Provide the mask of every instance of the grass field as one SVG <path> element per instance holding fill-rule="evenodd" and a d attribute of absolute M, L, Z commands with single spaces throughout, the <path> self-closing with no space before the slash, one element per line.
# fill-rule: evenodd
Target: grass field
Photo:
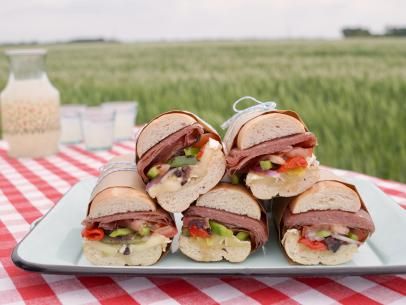
<path fill-rule="evenodd" d="M 217 42 L 181 43 L 58 45 L 49 47 L 48 68 L 50 79 L 61 90 L 62 103 L 76 103 L 97 104 L 104 101 L 136 99 L 140 104 L 138 123 L 144 122 L 160 112 L 174 108 L 180 108 L 194 111 L 217 127 L 232 114 L 231 103 L 242 95 L 251 95 L 263 100 L 276 100 L 280 109 L 289 108 L 299 111 L 309 127 L 319 137 L 318 158 L 326 165 L 358 171 L 385 178 L 406 182 L 406 40 L 376 40 L 260 42 Z M 7 77 L 7 61 L 2 55 L 0 61 L 0 88 L 4 87 Z"/>

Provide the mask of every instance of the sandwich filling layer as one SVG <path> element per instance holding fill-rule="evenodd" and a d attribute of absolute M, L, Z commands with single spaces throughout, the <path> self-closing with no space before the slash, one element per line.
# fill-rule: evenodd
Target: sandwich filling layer
<path fill-rule="evenodd" d="M 190 182 L 196 181 L 207 175 L 211 164 L 218 153 L 222 148 L 221 144 L 213 138 L 216 137 L 209 133 L 204 133 L 202 126 L 197 123 L 184 128 L 169 136 L 145 153 L 143 157 L 138 162 L 138 171 L 146 183 L 147 181 L 146 190 L 153 199 L 161 194 L 178 191 L 182 186 Z"/>
<path fill-rule="evenodd" d="M 204 133 L 203 127 L 200 124 L 196 123 L 181 129 L 171 135 L 167 137 L 147 151 L 140 159 L 137 163 L 137 167 L 138 171 L 144 182 L 148 182 L 159 175 L 148 175 L 149 170 L 155 165 L 160 164 L 164 164 L 173 157 L 182 152 L 184 148 L 196 143 Z M 155 176 L 153 178 L 150 176 Z"/>
<path fill-rule="evenodd" d="M 170 215 L 161 209 L 154 211 L 138 212 L 122 213 L 95 218 L 87 217 L 82 223 L 85 227 L 82 232 L 82 237 L 88 241 L 94 241 L 94 245 L 101 251 L 107 255 L 112 255 L 118 253 L 125 255 L 129 255 L 135 252 L 162 245 L 163 252 L 176 234 L 177 230 Z"/>
<path fill-rule="evenodd" d="M 182 235 L 189 237 L 194 237 L 206 242 L 206 246 L 209 247 L 213 246 L 213 243 L 220 241 L 224 243 L 239 245 L 239 241 L 250 241 L 252 249 L 255 250 L 265 244 L 268 239 L 268 233 L 265 219 L 259 220 L 251 218 L 247 216 L 240 215 L 216 209 L 198 206 L 192 206 L 184 213 Z"/>
<path fill-rule="evenodd" d="M 238 175 L 247 174 L 246 181 L 248 185 L 258 179 L 279 180 L 285 180 L 295 176 L 302 175 L 307 168 L 318 166 L 318 162 L 313 154 L 313 150 L 317 143 L 316 137 L 310 132 L 297 134 L 279 138 L 264 142 L 247 149 L 242 150 L 237 148 L 233 148 L 228 155 L 226 159 L 228 168 L 228 174 L 232 176 Z"/>
<path fill-rule="evenodd" d="M 283 235 L 291 229 L 296 229 L 301 233 L 298 242 L 312 250 L 319 251 L 328 251 L 337 252 L 342 245 L 346 245 L 353 244 L 357 246 L 361 245 L 375 229 L 371 217 L 365 210 L 361 209 L 355 213 L 338 210 L 314 210 L 302 213 L 294 214 L 287 208 L 282 220 L 283 231 Z"/>

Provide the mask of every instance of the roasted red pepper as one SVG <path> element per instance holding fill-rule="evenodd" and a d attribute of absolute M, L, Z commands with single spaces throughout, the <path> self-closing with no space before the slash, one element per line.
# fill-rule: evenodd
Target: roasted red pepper
<path fill-rule="evenodd" d="M 105 235 L 103 229 L 97 228 L 84 228 L 81 233 L 83 237 L 89 240 L 95 241 L 99 241 L 103 239 Z"/>
<path fill-rule="evenodd" d="M 197 155 L 196 154 L 196 159 L 198 160 L 202 160 L 201 159 L 204 153 L 204 148 L 201 148 Z"/>
<path fill-rule="evenodd" d="M 305 158 L 301 156 L 299 156 L 290 158 L 282 165 L 281 165 L 277 172 L 284 172 L 295 169 L 302 168 L 306 168 L 308 164 Z"/>
<path fill-rule="evenodd" d="M 209 133 L 206 133 L 202 135 L 201 136 L 199 140 L 199 141 L 194 144 L 193 143 L 193 147 L 201 148 L 208 142 L 210 138 L 215 139 L 215 136 L 213 134 Z"/>
<path fill-rule="evenodd" d="M 204 229 L 196 227 L 198 226 L 192 225 L 193 226 L 189 227 L 189 232 L 192 237 L 199 237 L 206 238 L 210 236 L 210 234 Z"/>
<path fill-rule="evenodd" d="M 312 241 L 306 238 L 303 237 L 299 239 L 299 243 L 303 244 L 304 245 L 313 250 L 318 250 L 322 251 L 327 250 L 327 245 L 324 243 L 320 241 Z"/>

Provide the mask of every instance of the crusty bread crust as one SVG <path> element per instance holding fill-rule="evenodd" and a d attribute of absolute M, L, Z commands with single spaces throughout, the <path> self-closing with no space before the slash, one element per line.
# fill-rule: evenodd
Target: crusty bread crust
<path fill-rule="evenodd" d="M 185 255 L 194 260 L 200 262 L 211 262 L 220 261 L 224 259 L 230 262 L 238 263 L 244 261 L 248 257 L 251 252 L 251 241 L 241 241 L 237 242 L 239 246 L 229 246 L 225 245 L 221 248 L 202 247 L 200 243 L 194 238 L 188 237 L 181 235 L 179 240 L 180 248 L 181 252 Z"/>
<path fill-rule="evenodd" d="M 141 130 L 138 136 L 137 143 L 136 147 L 137 155 L 140 158 L 151 148 L 170 135 L 178 131 L 183 128 L 191 125 L 197 122 L 191 115 L 186 114 L 177 112 L 167 113 L 157 118 L 152 121 Z"/>
<path fill-rule="evenodd" d="M 269 113 L 257 117 L 249 121 L 240 129 L 236 143 L 238 148 L 242 150 L 249 148 L 263 142 L 272 140 L 278 138 L 295 134 L 304 133 L 305 131 L 305 127 L 300 121 L 289 115 L 277 113 Z"/>
<path fill-rule="evenodd" d="M 342 183 L 334 181 L 320 181 L 291 201 L 289 208 L 293 214 L 302 213 L 311 210 L 341 210 L 351 212 L 357 212 L 361 207 L 361 202 L 357 193 L 352 189 Z"/>
<path fill-rule="evenodd" d="M 262 179 L 255 180 L 246 184 L 251 190 L 252 193 L 256 198 L 264 200 L 271 199 L 278 195 L 282 197 L 290 197 L 298 195 L 311 187 L 315 183 L 319 180 L 319 168 L 316 166 L 312 166 L 307 168 L 304 174 L 300 176 L 297 176 L 285 181 L 283 180 L 274 181 L 273 179 L 266 177 Z"/>
<path fill-rule="evenodd" d="M 249 216 L 249 217 L 260 220 L 261 218 L 261 209 L 256 199 L 248 192 L 246 188 L 240 185 L 235 185 L 224 183 L 220 183 L 214 188 L 205 194 L 201 196 L 197 199 L 196 206 L 202 206 L 226 211 L 232 213 Z"/>
<path fill-rule="evenodd" d="M 91 204 L 88 217 L 95 218 L 121 213 L 144 211 L 156 211 L 156 204 L 145 192 L 128 187 L 111 187 L 113 188 L 108 188 L 96 195 Z"/>
<path fill-rule="evenodd" d="M 319 264 L 330 265 L 336 265 L 345 263 L 351 260 L 353 256 L 358 250 L 357 245 L 353 244 L 342 245 L 337 252 L 328 251 L 330 250 L 320 251 L 312 250 L 300 243 L 298 243 L 300 236 L 300 232 L 296 229 L 289 229 L 284 235 L 282 240 L 282 244 L 289 258 L 293 260 L 294 262 L 305 265 L 315 265 Z"/>

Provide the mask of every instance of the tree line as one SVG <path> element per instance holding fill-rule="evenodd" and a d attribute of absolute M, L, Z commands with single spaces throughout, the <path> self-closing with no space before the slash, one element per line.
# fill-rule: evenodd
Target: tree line
<path fill-rule="evenodd" d="M 406 37 L 406 27 L 386 27 L 384 33 L 382 34 L 375 34 L 371 33 L 369 29 L 360 27 L 346 27 L 342 29 L 342 34 L 345 38 L 358 37 Z"/>

